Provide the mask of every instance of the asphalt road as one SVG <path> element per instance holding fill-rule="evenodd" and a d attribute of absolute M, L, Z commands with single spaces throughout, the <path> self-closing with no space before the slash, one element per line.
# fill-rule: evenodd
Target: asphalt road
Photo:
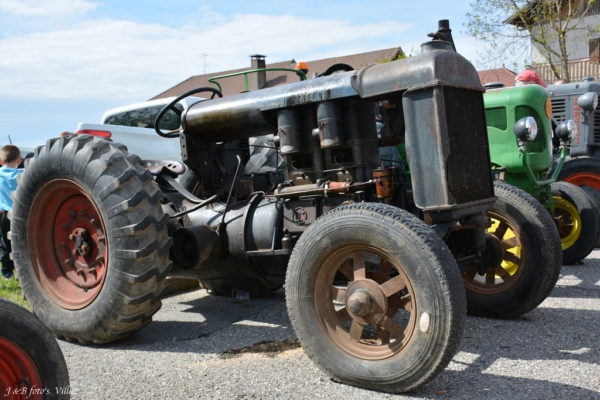
<path fill-rule="evenodd" d="M 508 321 L 469 317 L 460 350 L 445 371 L 423 388 L 407 395 L 393 395 L 369 391 L 332 382 L 313 365 L 298 346 L 286 313 L 283 292 L 265 298 L 246 300 L 209 296 L 203 289 L 164 298 L 162 309 L 156 314 L 153 322 L 135 335 L 123 341 L 105 346 L 86 346 L 60 341 L 69 369 L 73 399 L 315 399 L 504 399 L 600 399 L 600 251 L 596 250 L 579 266 L 563 266 L 561 277 L 551 296 L 535 310 L 516 320 Z M 276 346 L 252 346 L 262 341 L 279 341 Z"/>

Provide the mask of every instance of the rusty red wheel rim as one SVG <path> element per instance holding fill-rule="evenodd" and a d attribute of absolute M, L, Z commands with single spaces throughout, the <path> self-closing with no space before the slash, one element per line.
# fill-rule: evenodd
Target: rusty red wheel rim
<path fill-rule="evenodd" d="M 380 360 L 389 358 L 401 352 L 410 341 L 414 333 L 417 310 L 416 298 L 411 283 L 401 265 L 384 252 L 371 246 L 360 244 L 343 246 L 329 254 L 320 266 L 316 276 L 314 299 L 317 316 L 325 332 L 332 342 L 346 352 L 356 357 L 368 360 Z"/>
<path fill-rule="evenodd" d="M 108 246 L 103 221 L 99 211 L 93 200 L 79 184 L 67 179 L 56 179 L 46 184 L 34 199 L 28 221 L 28 245 L 32 264 L 37 278 L 45 294 L 57 304 L 66 309 L 74 310 L 83 308 L 91 304 L 100 292 L 106 276 L 108 257 Z"/>
<path fill-rule="evenodd" d="M 563 181 L 573 184 L 577 186 L 589 186 L 594 188 L 600 191 L 600 175 L 594 173 L 586 172 L 578 172 L 580 173 L 575 173 L 564 178 Z"/>
<path fill-rule="evenodd" d="M 18 345 L 5 337 L 0 337 L 0 391 L 2 398 L 11 399 L 42 399 L 44 387 L 38 369 L 33 361 L 26 351 Z"/>

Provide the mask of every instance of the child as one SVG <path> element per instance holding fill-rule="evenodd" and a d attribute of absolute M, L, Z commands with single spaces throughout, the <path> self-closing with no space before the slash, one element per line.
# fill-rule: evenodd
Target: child
<path fill-rule="evenodd" d="M 14 265 L 10 258 L 11 246 L 7 236 L 10 226 L 7 214 L 12 208 L 12 201 L 10 196 L 17 186 L 16 177 L 24 171 L 17 168 L 21 162 L 20 152 L 17 146 L 11 145 L 6 145 L 0 149 L 0 161 L 3 165 L 0 169 L 0 261 L 2 265 L 2 273 L 5 278 L 9 278 L 13 275 Z"/>

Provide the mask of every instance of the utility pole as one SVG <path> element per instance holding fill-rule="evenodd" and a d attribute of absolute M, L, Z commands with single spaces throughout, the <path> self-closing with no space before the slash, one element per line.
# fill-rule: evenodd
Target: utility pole
<path fill-rule="evenodd" d="M 208 54 L 201 54 L 199 55 L 203 56 L 203 74 L 206 74 L 206 56 L 207 58 Z"/>

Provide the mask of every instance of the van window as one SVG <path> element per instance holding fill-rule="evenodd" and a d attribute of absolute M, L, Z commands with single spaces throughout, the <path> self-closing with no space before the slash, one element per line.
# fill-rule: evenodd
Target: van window
<path fill-rule="evenodd" d="M 145 128 L 154 128 L 154 124 L 156 117 L 164 106 L 165 105 L 158 105 L 156 106 L 146 107 L 119 113 L 107 117 L 104 123 L 111 125 L 120 125 Z M 168 110 L 162 119 L 160 129 L 165 130 L 175 130 L 180 128 L 180 120 L 178 115 L 171 110 Z M 184 109 L 179 103 L 174 106 L 180 110 Z"/>

